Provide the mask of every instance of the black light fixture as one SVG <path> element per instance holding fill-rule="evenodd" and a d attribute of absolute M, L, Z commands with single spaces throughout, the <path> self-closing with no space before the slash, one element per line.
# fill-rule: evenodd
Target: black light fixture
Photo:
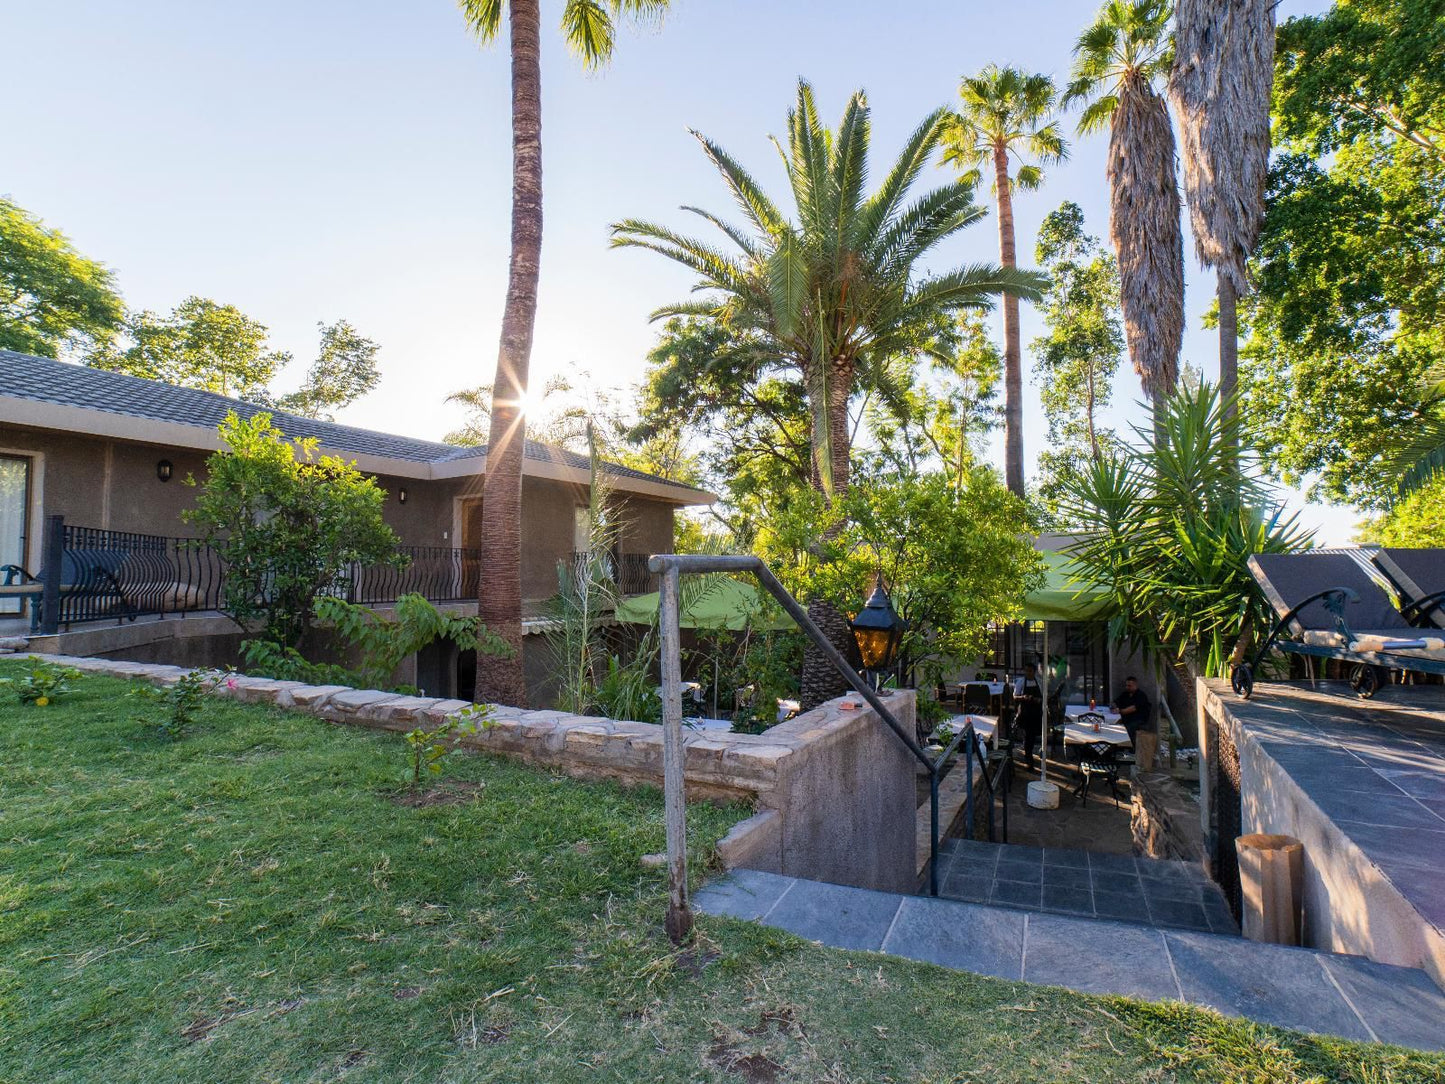
<path fill-rule="evenodd" d="M 167 482 L 172 478 L 173 470 L 173 464 L 167 459 L 160 459 L 156 466 L 156 475 L 159 481 L 163 482 Z"/>
<path fill-rule="evenodd" d="M 407 491 L 404 487 L 400 487 L 397 492 L 398 504 L 405 504 L 407 500 Z"/>
<path fill-rule="evenodd" d="M 885 589 L 880 575 L 864 606 L 849 623 L 861 657 L 863 671 L 875 689 L 879 688 L 886 672 L 893 667 L 903 632 L 907 629 L 907 623 L 897 614 Z"/>

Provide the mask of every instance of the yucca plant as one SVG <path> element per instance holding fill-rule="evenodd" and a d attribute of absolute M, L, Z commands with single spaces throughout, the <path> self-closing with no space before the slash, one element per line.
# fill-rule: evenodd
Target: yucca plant
<path fill-rule="evenodd" d="M 1226 676 L 1231 665 L 1273 618 L 1272 609 L 1246 566 L 1250 554 L 1289 552 L 1306 546 L 1308 537 L 1271 488 L 1239 456 L 1239 423 L 1214 386 L 1184 387 L 1161 401 L 1150 427 L 1135 427 L 1136 440 L 1091 462 L 1067 483 L 1061 510 L 1080 538 L 1069 550 L 1085 580 L 1111 594 L 1114 638 L 1174 669 L 1189 694 L 1194 676 Z"/>

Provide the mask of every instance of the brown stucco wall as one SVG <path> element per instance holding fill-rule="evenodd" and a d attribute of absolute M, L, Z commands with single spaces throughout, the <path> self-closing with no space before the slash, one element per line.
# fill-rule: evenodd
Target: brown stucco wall
<path fill-rule="evenodd" d="M 0 451 L 33 456 L 31 533 L 27 563 L 33 568 L 40 566 L 41 516 L 60 513 L 73 525 L 189 537 L 197 532 L 180 518 L 182 510 L 192 507 L 197 490 L 185 482 L 188 475 L 204 482 L 206 453 L 163 445 L 111 440 L 0 424 Z M 587 487 L 527 476 L 523 486 L 523 597 L 532 601 L 551 597 L 557 590 L 556 567 L 573 549 L 575 508 L 587 504 Z M 463 547 L 462 502 L 481 495 L 481 477 L 430 481 L 377 475 L 378 484 L 387 494 L 382 514 L 405 546 Z M 624 494 L 622 553 L 671 552 L 673 506 L 662 501 Z M 163 458 L 173 463 L 172 479 L 163 483 L 156 478 L 156 463 Z M 399 501 L 400 490 L 406 489 L 406 503 Z"/>

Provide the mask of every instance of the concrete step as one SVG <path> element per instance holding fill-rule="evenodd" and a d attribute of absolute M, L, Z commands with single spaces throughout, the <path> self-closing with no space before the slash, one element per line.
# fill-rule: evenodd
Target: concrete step
<path fill-rule="evenodd" d="M 1363 958 L 1246 941 L 1234 936 L 1166 929 L 1102 919 L 1039 913 L 978 903 L 874 891 L 746 870 L 735 870 L 703 887 L 693 902 L 702 913 L 756 921 L 832 947 L 880 952 L 994 977 L 1063 987 L 1084 993 L 1125 995 L 1151 1001 L 1179 1000 L 1212 1008 L 1224 1014 L 1302 1031 L 1432 1050 L 1445 1049 L 1445 995 L 1422 970 L 1375 963 Z"/>

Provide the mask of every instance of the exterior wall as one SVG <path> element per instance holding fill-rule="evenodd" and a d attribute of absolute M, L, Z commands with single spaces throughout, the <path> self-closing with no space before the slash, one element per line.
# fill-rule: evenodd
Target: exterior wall
<path fill-rule="evenodd" d="M 32 456 L 32 504 L 27 564 L 33 572 L 39 569 L 43 515 L 59 514 L 75 525 L 163 535 L 192 536 L 197 531 L 181 520 L 181 512 L 193 506 L 196 490 L 185 483 L 188 475 L 204 482 L 206 453 L 158 444 L 117 441 L 0 424 L 0 451 Z M 588 501 L 585 486 L 526 476 L 523 483 L 523 597 L 530 600 L 546 599 L 557 593 L 556 565 L 573 550 L 575 509 Z M 378 484 L 387 494 L 382 514 L 405 546 L 463 547 L 470 541 L 464 538 L 463 502 L 480 497 L 480 476 L 434 481 L 376 475 Z M 624 494 L 625 514 L 622 553 L 671 552 L 673 505 L 656 499 Z M 171 481 L 160 482 L 155 465 L 163 458 L 174 464 Z"/>

